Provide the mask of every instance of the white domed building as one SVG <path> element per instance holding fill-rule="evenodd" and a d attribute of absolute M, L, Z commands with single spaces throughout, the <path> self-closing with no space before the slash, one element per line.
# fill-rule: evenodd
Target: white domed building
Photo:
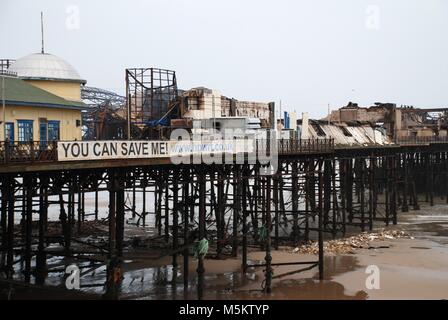
<path fill-rule="evenodd" d="M 4 116 L 0 116 L 4 123 L 4 130 L 0 130 L 0 139 L 4 140 L 24 142 L 32 140 L 39 141 L 45 146 L 46 141 L 63 140 L 81 140 L 82 136 L 81 127 L 81 112 L 86 106 L 81 100 L 81 88 L 86 82 L 68 62 L 54 55 L 46 53 L 34 53 L 18 59 L 7 68 L 8 75 L 2 75 L 5 80 L 6 111 Z"/>
<path fill-rule="evenodd" d="M 76 101 L 81 101 L 81 92 L 80 85 L 85 84 L 87 80 L 83 80 L 75 69 L 66 61 L 54 55 L 46 53 L 36 53 L 28 55 L 17 60 L 10 66 L 9 70 L 16 73 L 18 77 L 40 88 L 69 100 Z"/>

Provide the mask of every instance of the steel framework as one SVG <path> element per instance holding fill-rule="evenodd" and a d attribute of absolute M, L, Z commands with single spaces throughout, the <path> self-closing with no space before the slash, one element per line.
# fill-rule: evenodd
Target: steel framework
<path fill-rule="evenodd" d="M 283 265 L 272 260 L 271 250 L 282 245 L 299 246 L 309 240 L 319 240 L 319 253 L 315 260 L 305 262 L 289 261 L 287 265 L 298 265 L 297 273 L 318 266 L 320 279 L 324 276 L 323 252 L 323 237 L 332 238 L 345 233 L 347 228 L 372 229 L 374 220 L 390 225 L 398 223 L 399 211 L 408 211 L 410 207 L 417 210 L 422 200 L 433 206 L 435 196 L 448 197 L 448 146 L 441 144 L 427 146 L 350 149 L 337 149 L 332 152 L 284 153 L 279 157 L 279 170 L 270 176 L 260 175 L 261 164 L 191 165 L 127 165 L 119 167 L 99 165 L 95 168 L 83 169 L 33 170 L 29 163 L 0 175 L 0 189 L 1 269 L 8 278 L 43 284 L 48 273 L 58 272 L 74 259 L 80 263 L 83 277 L 89 277 L 93 271 L 105 268 L 104 282 L 98 283 L 107 297 L 118 298 L 129 244 L 125 234 L 126 217 L 137 226 L 150 227 L 153 232 L 148 245 L 162 256 L 170 256 L 174 272 L 183 278 L 184 294 L 188 295 L 191 284 L 188 266 L 192 263 L 191 257 L 197 242 L 206 238 L 209 244 L 208 253 L 197 255 L 197 297 L 201 299 L 206 296 L 205 259 L 212 256 L 223 259 L 227 256 L 240 257 L 243 271 L 249 268 L 264 268 L 263 291 L 272 291 L 272 280 L 285 274 L 274 274 L 272 270 Z M 98 194 L 108 193 L 107 229 L 104 242 L 88 242 L 84 241 L 86 235 L 94 236 L 88 227 L 89 220 L 97 220 L 100 207 Z M 265 251 L 265 260 L 261 263 L 248 262 L 248 250 L 255 246 Z M 56 224 L 47 220 L 49 207 L 59 208 L 59 220 Z M 89 193 L 94 195 L 95 202 L 89 206 L 85 199 Z"/>
<path fill-rule="evenodd" d="M 154 128 L 161 125 L 168 126 L 170 117 L 178 114 L 179 110 L 178 91 L 175 71 L 155 68 L 131 68 L 126 70 L 126 87 L 128 130 L 132 123 L 142 129 Z M 146 133 L 146 136 L 151 135 L 151 133 Z"/>

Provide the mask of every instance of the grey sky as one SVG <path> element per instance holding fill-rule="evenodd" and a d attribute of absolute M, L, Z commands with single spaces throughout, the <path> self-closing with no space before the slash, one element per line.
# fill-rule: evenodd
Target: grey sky
<path fill-rule="evenodd" d="M 307 1 L 213 0 L 90 1 L 86 0 L 0 0 L 0 58 L 17 58 L 40 49 L 40 11 L 44 11 L 45 21 L 46 50 L 69 61 L 91 85 L 109 89 L 120 93 L 124 93 L 124 68 L 129 67 L 158 67 L 176 70 L 179 86 L 185 88 L 204 86 L 217 89 L 226 96 L 257 101 L 283 101 L 284 108 L 299 112 L 308 111 L 313 118 L 326 115 L 328 102 L 334 110 L 351 100 L 367 106 L 377 101 L 428 107 L 440 107 L 448 105 L 448 41 L 448 2 L 443 0 L 312 0 Z M 76 12 L 71 5 L 79 9 L 79 28 L 76 27 Z"/>

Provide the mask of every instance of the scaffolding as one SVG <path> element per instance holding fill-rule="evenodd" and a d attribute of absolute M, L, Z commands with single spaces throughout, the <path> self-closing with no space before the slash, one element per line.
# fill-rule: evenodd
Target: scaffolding
<path fill-rule="evenodd" d="M 169 126 L 169 120 L 174 115 L 178 116 L 178 91 L 175 71 L 155 68 L 132 68 L 126 70 L 127 117 L 128 119 L 128 130 L 132 124 L 143 130 L 160 126 Z"/>

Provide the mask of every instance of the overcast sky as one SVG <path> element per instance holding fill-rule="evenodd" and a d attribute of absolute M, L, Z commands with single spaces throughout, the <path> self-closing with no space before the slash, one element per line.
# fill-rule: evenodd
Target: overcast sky
<path fill-rule="evenodd" d="M 148 1 L 50 0 L 0 0 L 0 58 L 18 58 L 27 54 L 40 51 L 40 11 L 44 11 L 46 51 L 59 56 L 72 64 L 91 85 L 115 91 L 124 95 L 124 68 L 129 67 L 158 67 L 176 70 L 179 87 L 185 89 L 199 85 L 216 89 L 226 96 L 242 100 L 282 102 L 283 108 L 300 112 L 308 111 L 313 118 L 326 115 L 328 103 L 333 110 L 353 100 L 364 106 L 378 101 L 426 107 L 440 107 L 448 105 L 448 0 L 311 0 L 307 1 L 287 0 L 152 0 Z"/>

